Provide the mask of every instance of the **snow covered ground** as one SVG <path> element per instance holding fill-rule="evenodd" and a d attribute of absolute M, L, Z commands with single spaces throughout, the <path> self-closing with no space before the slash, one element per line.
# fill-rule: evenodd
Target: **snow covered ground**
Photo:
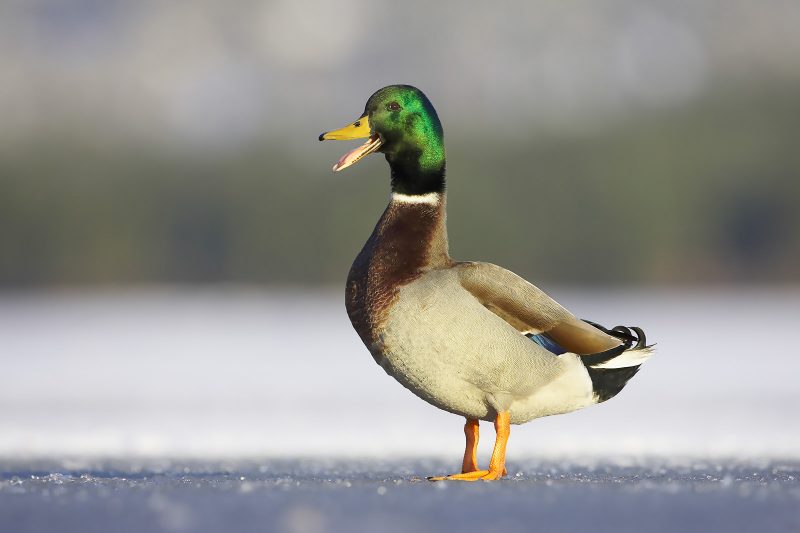
<path fill-rule="evenodd" d="M 348 324 L 340 292 L 209 290 L 155 288 L 147 291 L 0 295 L 0 457 L 130 456 L 161 457 L 254 457 L 341 456 L 386 458 L 394 455 L 458 459 L 463 443 L 462 420 L 424 404 L 377 367 Z M 538 420 L 512 430 L 509 459 L 569 457 L 670 457 L 800 458 L 800 430 L 795 407 L 800 404 L 800 351 L 786 341 L 800 320 L 800 289 L 722 291 L 666 289 L 662 290 L 590 291 L 546 288 L 577 314 L 611 326 L 620 323 L 642 326 L 659 350 L 616 399 L 580 412 Z M 482 453 L 487 454 L 494 436 L 490 424 L 483 424 Z"/>

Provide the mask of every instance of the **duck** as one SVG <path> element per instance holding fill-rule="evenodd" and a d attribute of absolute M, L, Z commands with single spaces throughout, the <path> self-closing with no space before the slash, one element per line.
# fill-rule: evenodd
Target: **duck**
<path fill-rule="evenodd" d="M 492 481 L 507 476 L 506 452 L 511 426 L 600 404 L 616 396 L 654 351 L 641 328 L 621 326 L 607 328 L 595 322 L 579 319 L 540 289 L 514 273 L 492 263 L 454 260 L 449 255 L 446 216 L 444 129 L 432 104 L 422 91 L 410 85 L 390 85 L 371 94 L 359 119 L 341 128 L 319 134 L 319 141 L 367 139 L 363 144 L 343 154 L 332 168 L 340 173 L 372 153 L 383 153 L 390 169 L 391 200 L 352 265 L 346 281 L 345 307 L 353 327 L 376 363 L 412 393 L 433 406 L 464 418 L 465 450 L 460 473 L 427 477 L 432 481 Z M 494 423 L 495 441 L 487 469 L 478 468 L 479 421 Z"/>

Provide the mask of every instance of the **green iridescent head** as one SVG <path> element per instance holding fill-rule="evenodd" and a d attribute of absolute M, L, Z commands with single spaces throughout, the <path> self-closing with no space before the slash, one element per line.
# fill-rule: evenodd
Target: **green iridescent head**
<path fill-rule="evenodd" d="M 423 194 L 431 192 L 441 192 L 444 188 L 445 156 L 443 130 L 435 110 L 426 96 L 417 88 L 406 85 L 392 85 L 380 89 L 368 99 L 363 115 L 353 123 L 341 129 L 321 134 L 319 140 L 340 140 L 368 138 L 366 143 L 342 156 L 332 170 L 339 171 L 350 166 L 374 151 L 384 153 L 391 168 L 392 190 L 404 194 Z"/>

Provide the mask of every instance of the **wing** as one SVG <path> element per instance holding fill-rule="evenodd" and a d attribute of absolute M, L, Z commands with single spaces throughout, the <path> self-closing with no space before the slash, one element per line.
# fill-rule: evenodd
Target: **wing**
<path fill-rule="evenodd" d="M 530 336 L 541 345 L 545 338 L 553 341 L 567 351 L 579 354 L 598 354 L 625 345 L 620 339 L 601 330 L 577 318 L 542 291 L 516 274 L 490 263 L 467 262 L 459 263 L 454 267 L 458 272 L 460 284 L 488 309 L 522 333 Z M 534 336 L 540 336 L 542 342 L 535 340 Z"/>

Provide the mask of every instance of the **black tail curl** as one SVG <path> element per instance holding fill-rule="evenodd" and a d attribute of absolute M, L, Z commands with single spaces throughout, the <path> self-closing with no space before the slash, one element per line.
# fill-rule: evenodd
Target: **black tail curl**
<path fill-rule="evenodd" d="M 619 325 L 609 330 L 603 326 L 589 320 L 584 319 L 582 320 L 603 332 L 620 340 L 626 345 L 626 349 L 640 349 L 648 347 L 646 343 L 646 336 L 644 332 L 641 328 L 634 326 L 627 327 Z"/>
<path fill-rule="evenodd" d="M 617 326 L 609 330 L 599 324 L 586 320 L 583 321 L 587 323 L 603 332 L 620 340 L 623 344 L 598 353 L 580 356 L 582 361 L 587 367 L 595 366 L 606 362 L 631 349 L 640 349 L 646 347 L 646 337 L 642 329 L 637 327 L 633 327 Z"/>
<path fill-rule="evenodd" d="M 586 367 L 592 381 L 593 387 L 598 403 L 603 402 L 617 395 L 626 384 L 639 370 L 639 366 L 608 369 L 592 367 L 610 360 L 627 350 L 648 348 L 644 331 L 638 327 L 616 326 L 610 330 L 598 324 L 588 320 L 583 320 L 603 332 L 620 340 L 624 344 L 603 352 L 580 357 Z"/>

